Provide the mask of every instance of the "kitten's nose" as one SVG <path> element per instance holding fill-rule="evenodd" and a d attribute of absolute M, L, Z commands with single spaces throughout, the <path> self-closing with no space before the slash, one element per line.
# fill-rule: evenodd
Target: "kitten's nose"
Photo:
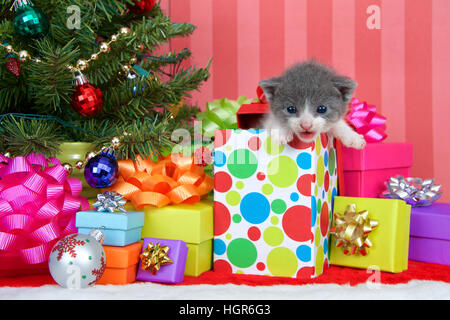
<path fill-rule="evenodd" d="M 300 125 L 303 130 L 308 131 L 312 128 L 312 123 L 301 123 Z"/>

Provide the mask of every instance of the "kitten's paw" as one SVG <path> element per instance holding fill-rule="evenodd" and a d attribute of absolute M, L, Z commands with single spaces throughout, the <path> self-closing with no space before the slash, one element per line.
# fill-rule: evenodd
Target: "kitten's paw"
<path fill-rule="evenodd" d="M 292 141 L 294 137 L 293 132 L 288 132 L 281 130 L 273 130 L 271 133 L 271 138 L 272 142 L 276 144 L 283 145 L 287 144 Z"/>
<path fill-rule="evenodd" d="M 366 141 L 364 138 L 364 136 L 356 133 L 355 133 L 350 136 L 345 138 L 346 139 L 342 139 L 342 142 L 345 146 L 350 147 L 356 149 L 363 149 L 366 145 Z"/>

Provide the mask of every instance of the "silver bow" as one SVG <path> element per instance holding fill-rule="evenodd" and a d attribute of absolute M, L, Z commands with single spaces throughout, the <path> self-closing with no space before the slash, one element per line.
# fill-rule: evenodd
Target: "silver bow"
<path fill-rule="evenodd" d="M 97 200 L 92 206 L 97 208 L 98 213 L 99 212 L 108 212 L 112 213 L 116 211 L 116 210 L 120 211 L 124 213 L 127 211 L 123 208 L 127 201 L 123 199 L 121 194 L 114 192 L 112 192 L 106 191 L 101 194 L 97 194 Z"/>
<path fill-rule="evenodd" d="M 413 206 L 428 206 L 440 198 L 442 194 L 440 191 L 441 185 L 434 185 L 434 179 L 429 179 L 423 180 L 419 178 L 413 178 L 411 177 L 405 178 L 401 175 L 396 177 L 391 177 L 386 183 L 387 191 L 383 193 L 384 197 L 403 200 L 407 203 Z"/>

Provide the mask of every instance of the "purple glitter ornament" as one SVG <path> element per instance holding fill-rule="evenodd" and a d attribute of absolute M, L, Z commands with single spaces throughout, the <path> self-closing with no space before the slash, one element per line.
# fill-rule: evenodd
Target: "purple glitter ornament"
<path fill-rule="evenodd" d="M 119 175 L 119 170 L 117 161 L 114 155 L 114 151 L 110 149 L 106 149 L 96 156 L 90 159 L 86 165 L 84 171 L 85 180 L 91 187 L 96 188 L 105 188 L 109 187 L 113 185 L 117 182 Z"/>

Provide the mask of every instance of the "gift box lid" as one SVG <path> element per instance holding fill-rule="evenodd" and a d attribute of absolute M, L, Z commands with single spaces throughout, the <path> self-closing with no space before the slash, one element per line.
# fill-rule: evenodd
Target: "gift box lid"
<path fill-rule="evenodd" d="M 237 118 L 237 122 L 238 128 L 244 129 L 257 128 L 261 127 L 260 123 L 264 115 L 268 113 L 270 109 L 268 104 L 262 103 L 253 103 L 249 104 L 243 104 L 237 112 L 236 116 Z"/>
<path fill-rule="evenodd" d="M 355 171 L 372 170 L 388 168 L 396 168 L 411 167 L 413 159 L 413 147 L 412 143 L 368 143 L 364 149 L 359 150 L 342 146 L 342 162 L 344 171 Z"/>
<path fill-rule="evenodd" d="M 429 206 L 417 207 L 412 207 L 411 212 L 411 227 L 410 232 L 411 236 L 426 238 L 429 238 L 445 240 L 450 240 L 450 203 L 435 203 Z"/>
<path fill-rule="evenodd" d="M 99 228 L 103 227 L 107 229 L 124 230 L 128 230 L 143 227 L 144 223 L 144 212 L 136 212 L 116 213 L 103 212 L 93 211 L 81 211 L 76 213 L 76 228 Z"/>
<path fill-rule="evenodd" d="M 142 248 L 142 241 L 122 247 L 114 246 L 103 246 L 105 252 L 106 258 L 106 268 L 127 268 L 130 266 L 139 264 L 139 256 L 141 252 Z"/>

